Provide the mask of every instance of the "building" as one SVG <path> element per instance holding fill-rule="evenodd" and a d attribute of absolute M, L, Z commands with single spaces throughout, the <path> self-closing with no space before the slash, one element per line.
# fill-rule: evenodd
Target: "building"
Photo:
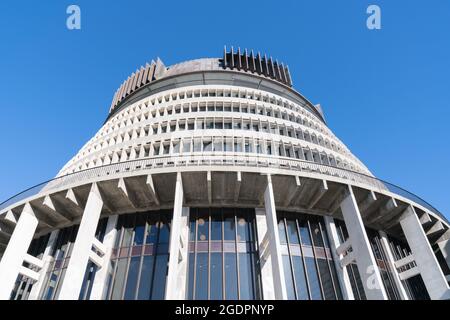
<path fill-rule="evenodd" d="M 116 90 L 106 122 L 98 132 L 62 169 L 56 178 L 19 194 L 0 205 L 0 299 L 345 299 L 450 299 L 449 223 L 436 209 L 415 195 L 375 177 L 327 127 L 321 107 L 313 104 L 293 88 L 288 67 L 271 58 L 250 52 L 225 48 L 221 58 L 192 60 L 167 67 L 158 59 L 137 70 Z"/>

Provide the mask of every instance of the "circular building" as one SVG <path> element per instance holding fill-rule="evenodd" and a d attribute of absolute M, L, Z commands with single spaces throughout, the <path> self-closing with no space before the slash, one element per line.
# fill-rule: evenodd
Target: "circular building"
<path fill-rule="evenodd" d="M 431 205 L 409 192 L 375 177 L 328 128 L 320 105 L 314 105 L 293 88 L 288 67 L 264 55 L 224 48 L 223 57 L 193 60 L 166 67 L 159 58 L 135 71 L 115 93 L 107 119 L 96 135 L 62 168 L 57 177 L 18 194 L 0 205 L 0 299 L 296 299 L 300 300 L 363 299 L 449 299 L 450 230 L 448 221 Z"/>

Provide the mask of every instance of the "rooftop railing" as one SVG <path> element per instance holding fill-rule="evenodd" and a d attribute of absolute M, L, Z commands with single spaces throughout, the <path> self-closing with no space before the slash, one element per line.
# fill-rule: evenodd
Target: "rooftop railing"
<path fill-rule="evenodd" d="M 221 166 L 252 167 L 286 169 L 295 171 L 320 174 L 337 177 L 351 182 L 369 186 L 380 191 L 389 191 L 412 201 L 422 206 L 446 221 L 446 217 L 430 204 L 418 196 L 400 187 L 393 184 L 365 174 L 341 168 L 295 159 L 265 156 L 213 155 L 191 155 L 189 156 L 164 156 L 123 162 L 96 167 L 54 178 L 27 189 L 13 196 L 0 204 L 0 213 L 7 208 L 28 198 L 34 197 L 40 194 L 47 194 L 61 189 L 79 185 L 84 181 L 90 181 L 107 177 L 115 178 L 113 177 L 126 173 L 137 173 L 141 171 L 155 169 L 175 167 L 200 167 Z"/>

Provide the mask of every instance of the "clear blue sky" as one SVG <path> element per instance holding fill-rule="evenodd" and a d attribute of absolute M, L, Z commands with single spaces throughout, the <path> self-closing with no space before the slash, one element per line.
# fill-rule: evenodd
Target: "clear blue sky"
<path fill-rule="evenodd" d="M 329 126 L 378 177 L 397 184 L 423 197 L 449 217 L 450 213 L 450 169 L 450 108 L 450 0 L 415 1 L 350 0 L 342 1 L 280 1 L 123 1 L 47 0 L 37 5 L 36 1 L 1 1 L 0 6 L 0 94 L 1 121 L 0 132 L 0 202 L 25 188 L 52 177 L 101 126 L 106 117 L 112 96 L 119 84 L 140 65 L 159 55 L 166 65 L 193 58 L 221 56 L 224 44 L 256 49 L 267 53 L 289 64 L 295 87 L 313 102 L 322 104 Z M 366 9 L 370 3 L 380 5 L 382 12 L 382 30 L 370 32 L 366 27 Z M 72 3 L 80 6 L 82 13 L 82 30 L 70 32 L 66 27 L 66 7 Z"/>

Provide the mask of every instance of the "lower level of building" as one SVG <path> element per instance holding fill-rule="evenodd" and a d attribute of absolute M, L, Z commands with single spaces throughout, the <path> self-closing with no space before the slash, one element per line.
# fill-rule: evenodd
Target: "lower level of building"
<path fill-rule="evenodd" d="M 266 300 L 273 299 L 296 300 L 402 300 L 450 299 L 448 241 L 430 243 L 428 236 L 433 233 L 434 224 L 424 230 L 427 216 L 418 214 L 413 205 L 395 203 L 397 227 L 384 230 L 365 223 L 361 216 L 368 206 L 366 197 L 377 197 L 373 192 L 363 194 L 351 185 L 343 185 L 344 192 L 324 197 L 326 201 L 339 204 L 328 214 L 315 213 L 311 210 L 277 206 L 280 195 L 274 192 L 272 179 L 267 175 L 263 193 L 254 195 L 262 205 L 250 206 L 242 199 L 231 205 L 208 204 L 192 205 L 193 201 L 186 201 L 181 174 L 177 174 L 174 184 L 174 194 L 171 206 L 150 210 L 128 210 L 124 212 L 113 212 L 113 203 L 95 182 L 83 187 L 88 187 L 79 221 L 65 227 L 50 229 L 35 205 L 24 203 L 0 262 L 0 299 L 31 300 L 223 300 Z M 119 180 L 118 185 L 124 195 L 132 197 L 123 180 Z M 313 189 L 307 203 L 317 203 L 318 187 Z M 70 189 L 64 198 L 73 202 L 77 200 Z M 392 198 L 386 198 L 379 212 L 392 202 Z M 56 208 L 49 198 L 45 198 L 46 206 Z M 296 191 L 286 198 L 293 198 L 303 196 Z M 117 198 L 116 188 L 110 193 Z"/>
<path fill-rule="evenodd" d="M 182 278 L 185 285 L 182 297 L 191 300 L 258 300 L 273 297 L 273 274 L 267 254 L 267 237 L 261 239 L 267 229 L 264 211 L 259 209 L 237 208 L 182 208 L 188 213 L 184 225 L 188 233 L 188 240 L 178 254 L 187 258 L 185 273 Z M 95 262 L 88 261 L 77 299 L 146 300 L 160 300 L 166 297 L 172 210 L 153 211 L 127 214 L 100 219 L 95 238 L 102 243 L 108 237 L 108 242 L 113 243 L 108 265 L 108 273 L 103 282 L 96 280 L 99 267 Z M 285 290 L 288 300 L 335 300 L 348 299 L 365 300 L 370 283 L 363 283 L 358 266 L 354 260 L 343 269 L 333 252 L 331 243 L 338 241 L 343 244 L 349 237 L 344 221 L 315 215 L 282 211 L 277 213 L 277 225 Z M 66 274 L 79 229 L 78 225 L 55 231 L 32 241 L 28 254 L 49 261 L 45 276 L 37 293 L 33 288 L 36 282 L 24 275 L 19 275 L 10 298 L 17 300 L 29 299 L 32 293 L 38 299 L 48 300 L 57 299 L 65 281 L 72 281 Z M 408 244 L 379 231 L 365 228 L 387 298 L 392 300 L 411 299 L 429 299 L 430 297 L 420 274 L 397 282 L 391 259 L 399 260 L 412 255 Z M 412 262 L 402 267 L 405 271 L 414 268 L 416 264 Z"/>

